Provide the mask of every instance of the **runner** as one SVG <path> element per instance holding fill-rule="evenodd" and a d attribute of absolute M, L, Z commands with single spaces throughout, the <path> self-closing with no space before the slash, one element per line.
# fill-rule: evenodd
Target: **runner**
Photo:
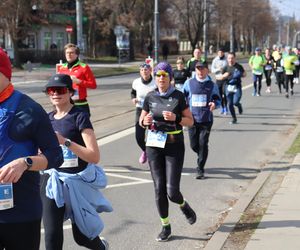
<path fill-rule="evenodd" d="M 48 168 L 57 168 L 63 163 L 63 156 L 56 137 L 46 112 L 42 107 L 28 96 L 14 89 L 11 79 L 12 74 L 11 63 L 6 53 L 0 47 L 0 184 L 0 249 L 15 250 L 39 250 L 40 246 L 42 205 L 39 191 L 40 177 L 39 171 Z"/>
<path fill-rule="evenodd" d="M 226 114 L 228 113 L 227 106 L 227 98 L 226 98 L 224 86 L 225 86 L 225 82 L 224 80 L 220 80 L 222 76 L 222 73 L 225 66 L 227 65 L 227 61 L 225 56 L 225 52 L 223 48 L 218 49 L 218 53 L 217 57 L 214 58 L 212 62 L 211 69 L 212 73 L 215 74 L 216 80 L 216 84 L 218 85 L 220 97 L 221 97 L 221 102 L 222 108 L 220 114 L 228 115 Z"/>
<path fill-rule="evenodd" d="M 294 93 L 293 88 L 294 84 L 293 79 L 294 81 L 294 77 L 295 63 L 299 62 L 298 59 L 298 57 L 293 53 L 291 48 L 290 46 L 286 46 L 285 48 L 286 54 L 283 58 L 283 63 L 285 75 L 285 85 L 286 95 L 285 93 L 286 98 L 289 98 L 289 89 L 292 96 Z"/>
<path fill-rule="evenodd" d="M 95 78 L 89 66 L 79 60 L 80 50 L 75 44 L 70 43 L 65 45 L 64 49 L 65 55 L 67 62 L 59 67 L 57 73 L 66 74 L 70 75 L 73 81 L 73 87 L 75 92 L 72 98 L 74 100 L 74 104 L 79 107 L 90 115 L 90 110 L 87 99 L 87 88 L 94 89 L 97 87 Z"/>
<path fill-rule="evenodd" d="M 169 219 L 169 200 L 179 205 L 180 208 L 187 219 L 189 224 L 194 224 L 196 221 L 196 215 L 194 211 L 183 197 L 180 191 L 180 179 L 183 166 L 185 149 L 184 146 L 184 140 L 182 126 L 191 126 L 194 122 L 190 111 L 185 101 L 183 93 L 177 90 L 171 85 L 172 75 L 172 69 L 171 65 L 165 62 L 161 62 L 155 68 L 154 72 L 157 89 L 151 92 L 146 96 L 142 112 L 140 118 L 140 126 L 149 126 L 147 141 L 147 154 L 152 177 L 154 182 L 155 194 L 157 208 L 159 213 L 162 225 L 162 230 L 156 238 L 157 241 L 167 241 L 171 235 L 171 227 Z"/>
<path fill-rule="evenodd" d="M 73 236 L 76 243 L 89 249 L 98 250 L 108 250 L 108 244 L 106 240 L 101 240 L 98 236 L 103 229 L 103 223 L 98 214 L 101 212 L 108 212 L 112 211 L 111 205 L 104 197 L 98 189 L 104 188 L 107 182 L 104 171 L 96 165 L 100 159 L 100 154 L 95 135 L 88 114 L 73 104 L 72 97 L 74 90 L 72 86 L 72 81 L 69 75 L 61 74 L 56 74 L 51 77 L 45 89 L 55 110 L 49 113 L 49 117 L 59 142 L 64 152 L 64 162 L 59 169 L 51 171 L 43 171 L 41 190 L 43 205 L 43 220 L 45 232 L 45 242 L 46 250 L 63 250 L 63 224 L 65 220 L 71 219 Z"/>
<path fill-rule="evenodd" d="M 224 68 L 222 78 L 220 78 L 226 80 L 225 91 L 227 98 L 230 112 L 232 117 L 232 122 L 231 120 L 230 124 L 235 124 L 237 123 L 237 119 L 234 106 L 238 107 L 239 114 L 242 114 L 243 112 L 242 104 L 240 102 L 242 95 L 242 82 L 241 78 L 246 76 L 246 73 L 242 65 L 238 64 L 236 61 L 235 53 L 231 52 L 229 52 L 227 56 L 227 59 L 228 65 Z"/>
<path fill-rule="evenodd" d="M 276 55 L 276 60 L 274 57 L 274 67 L 276 79 L 276 83 L 278 86 L 279 94 L 283 93 L 282 92 L 282 85 L 284 88 L 284 72 L 283 65 L 282 54 L 283 53 L 279 52 L 279 48 L 278 50 L 278 55 Z"/>
<path fill-rule="evenodd" d="M 267 62 L 265 58 L 261 53 L 261 48 L 257 47 L 255 50 L 255 55 L 251 56 L 249 60 L 249 64 L 252 70 L 253 76 L 253 84 L 254 90 L 252 95 L 255 96 L 260 96 L 261 94 L 261 90 L 262 84 L 261 86 L 262 81 L 262 77 L 264 66 L 266 63 Z"/>
<path fill-rule="evenodd" d="M 154 79 L 153 79 L 151 74 L 152 70 L 150 65 L 146 63 L 144 63 L 140 65 L 140 77 L 134 80 L 132 84 L 131 97 L 132 103 L 136 106 L 135 127 L 135 136 L 138 146 L 142 149 L 142 153 L 139 159 L 139 163 L 143 164 L 147 162 L 147 158 L 145 142 L 145 128 L 141 127 L 139 124 L 139 118 L 142 111 L 143 103 L 144 103 L 144 99 L 147 94 L 148 93 L 156 88 L 156 85 Z"/>
<path fill-rule="evenodd" d="M 300 63 L 299 65 L 300 59 L 300 52 L 298 48 L 294 48 L 293 50 L 294 54 L 298 57 L 298 61 L 295 62 L 294 78 L 294 81 L 292 81 L 296 84 L 299 84 L 299 79 Z"/>
<path fill-rule="evenodd" d="M 175 88 L 183 92 L 183 85 L 185 81 L 186 81 L 189 76 L 189 75 L 188 71 L 184 68 L 184 58 L 182 57 L 178 57 L 176 63 L 177 68 L 173 70 L 173 79 L 172 83 L 174 84 Z"/>
<path fill-rule="evenodd" d="M 187 67 L 186 67 L 189 73 L 189 76 L 194 77 L 195 75 L 195 67 L 196 63 L 200 61 L 201 62 L 205 62 L 205 58 L 202 57 L 202 52 L 200 48 L 196 48 L 193 53 L 193 57 L 187 62 Z"/>
<path fill-rule="evenodd" d="M 266 48 L 265 52 L 266 64 L 264 66 L 264 76 L 265 74 L 267 88 L 266 89 L 266 93 L 271 93 L 271 77 L 273 69 L 274 59 L 271 54 L 271 52 L 269 48 Z"/>
<path fill-rule="evenodd" d="M 204 168 L 208 155 L 208 145 L 211 128 L 213 124 L 213 115 L 212 111 L 220 105 L 220 99 L 218 87 L 211 79 L 208 75 L 208 67 L 207 63 L 198 62 L 196 65 L 196 73 L 195 77 L 186 81 L 184 85 L 184 93 L 189 104 L 194 120 L 194 125 L 188 129 L 190 141 L 190 145 L 192 149 L 198 155 L 197 164 L 197 170 L 196 179 L 204 179 Z"/>

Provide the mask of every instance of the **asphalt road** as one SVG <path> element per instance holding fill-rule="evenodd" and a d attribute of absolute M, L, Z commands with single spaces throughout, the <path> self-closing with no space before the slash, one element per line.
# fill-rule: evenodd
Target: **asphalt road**
<path fill-rule="evenodd" d="M 242 102 L 244 109 L 244 114 L 238 117 L 238 124 L 229 126 L 230 116 L 220 116 L 218 110 L 215 111 L 215 120 L 210 138 L 210 149 L 209 156 L 206 166 L 207 178 L 203 180 L 197 180 L 193 177 L 196 164 L 196 156 L 189 147 L 189 141 L 186 133 L 186 151 L 184 169 L 182 176 L 182 193 L 196 211 L 198 218 L 197 222 L 191 226 L 186 222 L 177 205 L 170 203 L 170 216 L 173 238 L 167 243 L 158 243 L 154 240 L 161 228 L 158 214 L 155 207 L 153 186 L 147 164 L 141 166 L 138 162 L 140 151 L 135 142 L 132 125 L 134 121 L 134 108 L 130 101 L 131 82 L 138 75 L 133 74 L 121 76 L 97 79 L 98 89 L 89 91 L 89 100 L 91 108 L 93 123 L 101 151 L 101 159 L 100 163 L 106 171 L 109 181 L 109 186 L 103 192 L 113 205 L 114 212 L 101 215 L 106 226 L 102 234 L 109 241 L 111 249 L 122 250 L 143 249 L 199 249 L 203 248 L 210 235 L 223 217 L 228 212 L 264 166 L 276 155 L 284 154 L 285 149 L 282 145 L 286 142 L 299 121 L 300 88 L 297 84 L 294 89 L 295 95 L 288 99 L 277 93 L 277 86 L 273 83 L 273 93 L 265 94 L 265 83 L 263 83 L 262 97 L 251 97 L 252 88 L 246 88 L 243 92 Z M 41 93 L 45 82 L 41 81 L 35 81 L 30 83 L 15 83 L 16 88 L 27 93 L 40 103 L 49 111 L 51 107 L 46 96 Z M 64 249 L 82 249 L 73 242 L 71 229 L 66 221 Z M 242 85 L 247 87 L 251 82 L 250 72 L 244 80 Z M 44 249 L 43 238 L 40 249 Z M 24 80 L 17 78 L 15 82 Z"/>

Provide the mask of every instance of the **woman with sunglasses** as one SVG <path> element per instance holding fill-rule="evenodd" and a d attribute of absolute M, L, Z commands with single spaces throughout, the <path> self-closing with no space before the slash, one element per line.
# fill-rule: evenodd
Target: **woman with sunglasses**
<path fill-rule="evenodd" d="M 59 250 L 63 248 L 63 223 L 66 219 L 70 218 L 72 222 L 73 237 L 78 245 L 91 249 L 97 250 L 108 249 L 108 244 L 105 240 L 101 240 L 98 235 L 103 230 L 103 224 L 97 212 L 107 211 L 113 211 L 109 203 L 97 189 L 104 188 L 107 180 L 105 174 L 101 168 L 95 165 L 100 161 L 100 154 L 96 139 L 88 113 L 82 112 L 80 108 L 75 106 L 71 98 L 74 93 L 70 76 L 63 74 L 58 74 L 51 77 L 46 87 L 46 91 L 55 110 L 49 113 L 49 117 L 63 151 L 64 159 L 63 165 L 56 171 L 45 171 L 42 176 L 42 184 L 41 192 L 43 204 L 43 220 L 45 231 L 45 245 L 47 250 Z M 84 214 L 80 211 L 88 211 Z"/>
<path fill-rule="evenodd" d="M 180 179 L 183 166 L 185 149 L 184 146 L 184 140 L 182 126 L 192 126 L 193 120 L 191 113 L 186 103 L 183 93 L 177 90 L 171 85 L 172 75 L 172 69 L 171 65 L 165 62 L 161 62 L 156 66 L 154 70 L 157 89 L 147 94 L 144 103 L 142 112 L 139 121 L 140 125 L 144 127 L 148 127 L 146 146 L 146 150 L 151 173 L 154 183 L 156 204 L 162 225 L 162 230 L 156 238 L 157 241 L 167 241 L 171 235 L 171 228 L 169 220 L 168 200 L 178 204 L 190 224 L 196 223 L 196 214 L 183 197 L 180 191 Z"/>

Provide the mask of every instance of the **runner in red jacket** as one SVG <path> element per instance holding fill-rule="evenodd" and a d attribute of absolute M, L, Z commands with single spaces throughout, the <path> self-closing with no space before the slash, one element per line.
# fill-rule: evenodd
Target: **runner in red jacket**
<path fill-rule="evenodd" d="M 73 87 L 75 90 L 74 96 L 72 98 L 76 106 L 78 106 L 88 113 L 90 116 L 90 111 L 87 99 L 87 88 L 94 89 L 97 87 L 95 78 L 89 66 L 79 60 L 80 49 L 74 44 L 69 43 L 64 46 L 65 55 L 67 62 L 58 67 L 58 73 L 65 74 L 69 74 L 73 81 Z"/>

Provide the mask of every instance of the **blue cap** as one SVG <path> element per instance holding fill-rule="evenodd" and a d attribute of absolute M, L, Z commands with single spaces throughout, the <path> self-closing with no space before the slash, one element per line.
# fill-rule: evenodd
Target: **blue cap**
<path fill-rule="evenodd" d="M 263 50 L 259 47 L 256 47 L 255 51 L 261 51 Z"/>

